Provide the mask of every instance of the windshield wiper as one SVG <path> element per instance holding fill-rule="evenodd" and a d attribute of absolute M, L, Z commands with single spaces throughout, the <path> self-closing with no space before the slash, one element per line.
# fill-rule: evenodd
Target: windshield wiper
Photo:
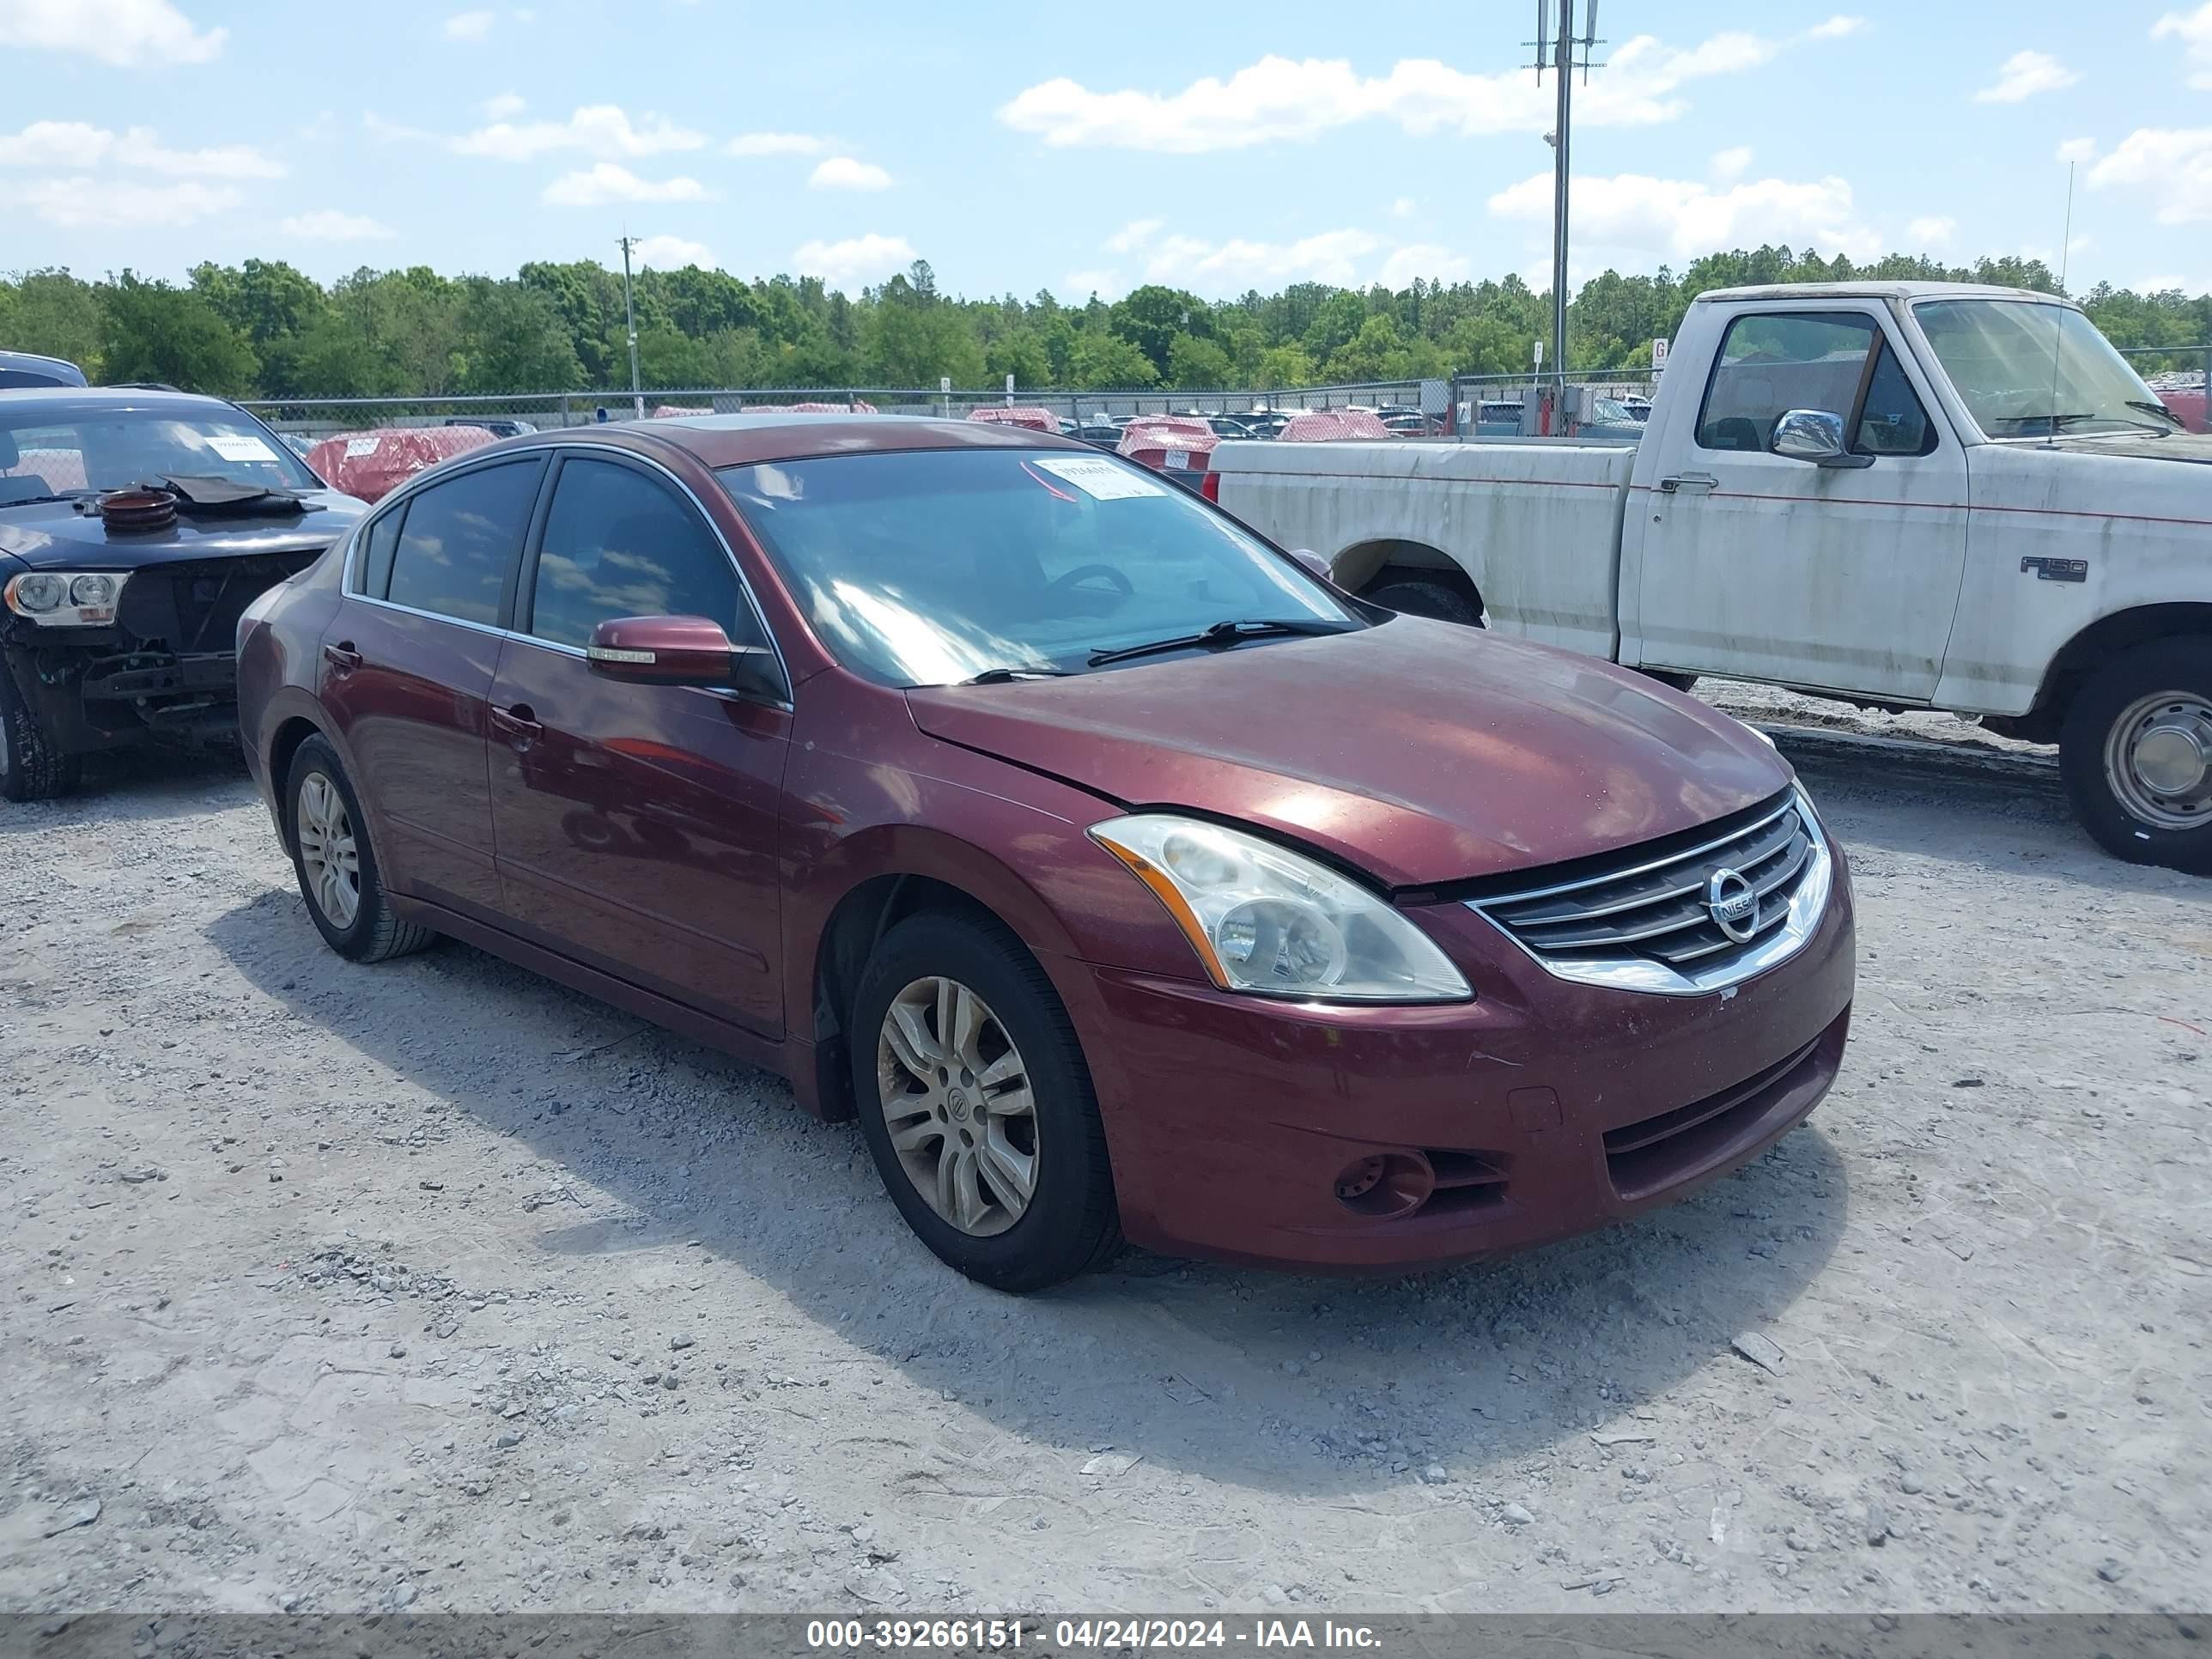
<path fill-rule="evenodd" d="M 1068 677 L 1069 670 L 1030 666 L 994 666 L 981 672 L 959 683 L 967 685 L 981 685 L 1005 684 L 1024 679 Z"/>
<path fill-rule="evenodd" d="M 2185 429 L 2185 423 L 2170 409 L 2161 403 L 2132 399 L 2124 400 L 2126 406 L 2158 416 L 2170 424 L 2159 430 Z"/>
<path fill-rule="evenodd" d="M 1349 624 L 1316 618 L 1301 619 L 1232 620 L 1216 623 L 1198 633 L 1118 647 L 1094 650 L 1087 660 L 1093 667 L 1146 655 L 1188 649 L 1225 647 L 1242 640 L 1281 635 L 1322 635 L 1349 631 Z"/>
<path fill-rule="evenodd" d="M 44 494 L 0 500 L 0 507 L 13 507 L 33 504 L 45 504 L 77 501 L 100 493 L 89 489 L 52 494 Z"/>

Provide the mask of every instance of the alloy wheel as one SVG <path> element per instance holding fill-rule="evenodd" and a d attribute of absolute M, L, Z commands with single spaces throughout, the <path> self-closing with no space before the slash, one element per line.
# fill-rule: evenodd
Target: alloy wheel
<path fill-rule="evenodd" d="M 1000 1234 L 1022 1219 L 1036 1192 L 1038 1164 L 1037 1116 L 1026 1064 L 995 1012 L 971 988 L 947 977 L 930 976 L 913 981 L 893 999 L 884 1018 L 878 1044 L 878 1097 L 893 1152 L 916 1190 L 942 1219 L 963 1233 L 978 1237 Z"/>
<path fill-rule="evenodd" d="M 359 848 L 344 802 L 332 781 L 320 772 L 311 772 L 301 783 L 295 816 L 300 857 L 309 895 L 331 926 L 342 931 L 352 925 L 360 907 Z"/>

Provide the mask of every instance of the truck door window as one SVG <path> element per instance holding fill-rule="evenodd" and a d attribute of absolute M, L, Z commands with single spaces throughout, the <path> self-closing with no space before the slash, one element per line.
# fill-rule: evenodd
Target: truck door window
<path fill-rule="evenodd" d="M 1885 338 L 1876 347 L 1877 355 L 1851 441 L 1852 453 L 1876 456 L 1908 456 L 1930 454 L 1936 447 L 1935 428 L 1902 368 L 1897 356 Z"/>
<path fill-rule="evenodd" d="M 1792 410 L 1823 410 L 1847 418 L 1856 404 L 1869 354 L 1881 338 L 1872 317 L 1856 313 L 1764 313 L 1741 314 L 1729 325 L 1707 386 L 1695 434 L 1697 447 L 1716 450 L 1765 453 L 1778 417 Z"/>

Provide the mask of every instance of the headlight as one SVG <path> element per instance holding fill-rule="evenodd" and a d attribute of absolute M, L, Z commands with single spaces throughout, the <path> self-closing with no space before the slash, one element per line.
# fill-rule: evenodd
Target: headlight
<path fill-rule="evenodd" d="M 1370 1002 L 1426 1002 L 1464 1000 L 1474 994 L 1462 975 L 1425 933 L 1365 889 L 1309 859 L 1253 836 L 1197 819 L 1147 813 L 1115 819 L 1091 828 L 1091 836 L 1126 863 L 1154 892 L 1184 932 L 1214 982 L 1226 989 L 1310 1000 Z"/>
<path fill-rule="evenodd" d="M 116 619 L 116 604 L 128 574 L 42 571 L 17 575 L 0 592 L 9 610 L 37 624 L 52 627 L 111 625 Z"/>
<path fill-rule="evenodd" d="M 23 614 L 37 614 L 52 611 L 67 602 L 70 585 L 66 579 L 47 573 L 34 573 L 15 578 L 8 586 L 8 598 L 10 607 Z"/>

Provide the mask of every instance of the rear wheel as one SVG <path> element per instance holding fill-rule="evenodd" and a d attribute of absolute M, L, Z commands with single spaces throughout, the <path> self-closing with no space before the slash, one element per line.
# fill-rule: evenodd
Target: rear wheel
<path fill-rule="evenodd" d="M 994 1288 L 1022 1292 L 1046 1288 L 1104 1262 L 1121 1243 L 1103 1132 L 1087 1068 L 1071 1023 L 1049 981 L 1018 941 L 1002 927 L 963 915 L 918 915 L 894 927 L 875 950 L 857 990 L 849 1027 L 850 1056 L 862 1130 L 887 1191 L 915 1234 L 949 1266 Z"/>
<path fill-rule="evenodd" d="M 295 871 L 310 917 L 330 948 L 353 961 L 375 962 L 422 950 L 437 937 L 430 929 L 400 921 L 393 911 L 369 840 L 365 816 L 333 746 L 317 735 L 303 741 L 295 753 L 286 782 L 286 817 Z"/>
<path fill-rule="evenodd" d="M 1478 629 L 1485 626 L 1480 611 L 1473 600 L 1443 583 L 1417 580 L 1392 580 L 1362 595 L 1371 603 L 1403 614 L 1422 617 Z"/>
<path fill-rule="evenodd" d="M 2060 733 L 2061 769 L 2078 816 L 2094 837 L 2113 854 L 2130 861 L 2160 865 L 2198 874 L 2212 874 L 2212 638 L 2154 640 L 2115 659 L 2095 673 L 2075 697 Z"/>
<path fill-rule="evenodd" d="M 81 757 L 62 752 L 17 691 L 9 668 L 0 660 L 0 799 L 21 803 L 55 798 L 74 790 L 81 778 Z"/>

